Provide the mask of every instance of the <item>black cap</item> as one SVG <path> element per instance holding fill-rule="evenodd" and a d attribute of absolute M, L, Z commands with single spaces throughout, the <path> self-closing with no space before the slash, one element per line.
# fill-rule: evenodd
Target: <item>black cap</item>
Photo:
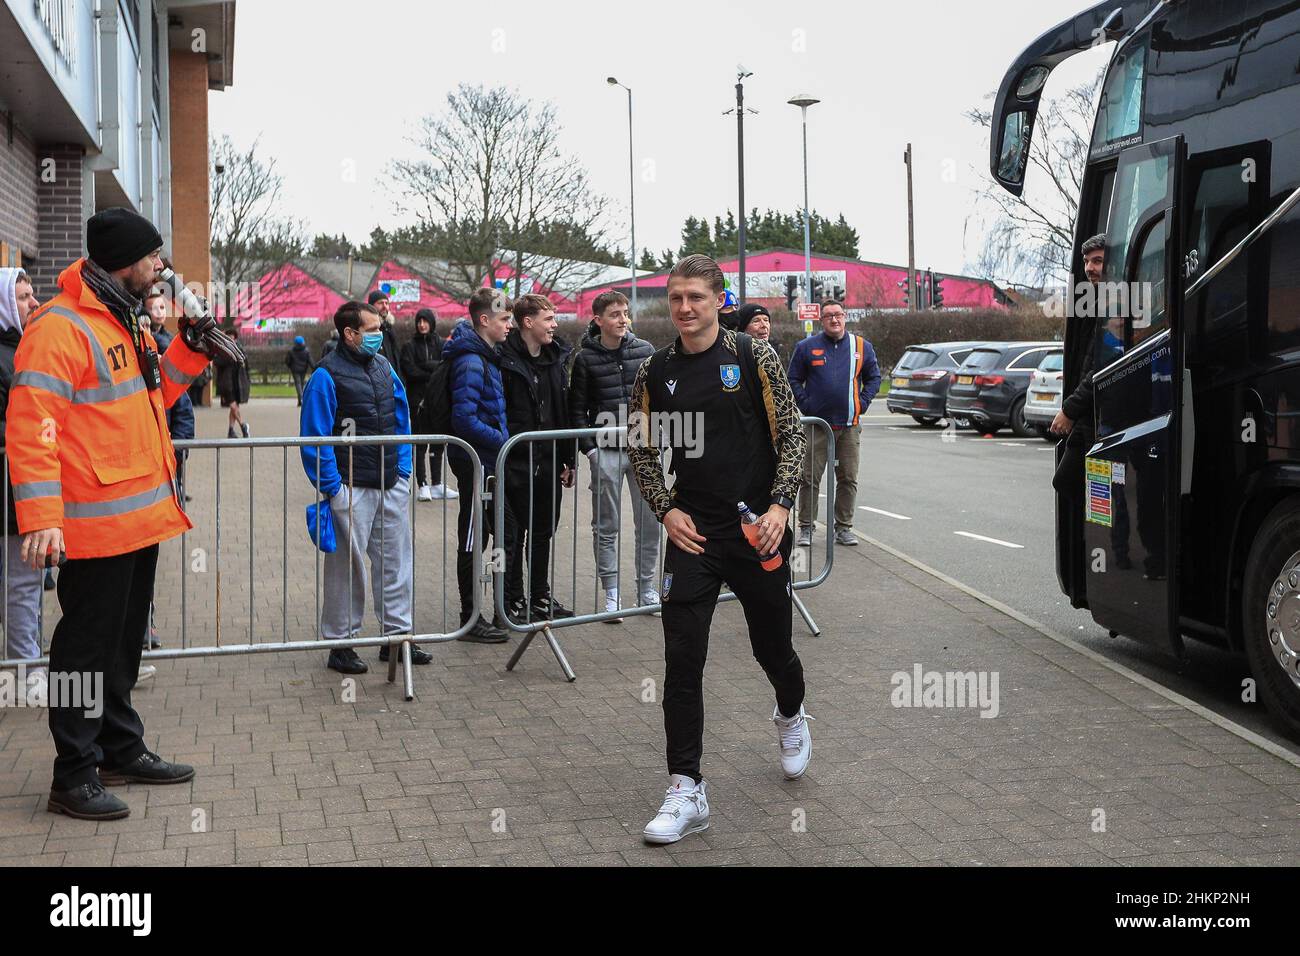
<path fill-rule="evenodd" d="M 386 300 L 389 298 L 388 294 L 378 289 L 377 289 L 370 292 L 367 298 L 368 304 L 372 306 L 382 300 Z"/>
<path fill-rule="evenodd" d="M 737 331 L 746 331 L 748 326 L 756 316 L 761 315 L 771 318 L 770 314 L 764 306 L 754 303 L 746 303 L 737 310 L 733 321 Z"/>
<path fill-rule="evenodd" d="M 106 271 L 113 271 L 132 265 L 162 248 L 163 241 L 160 233 L 150 221 L 129 209 L 121 207 L 113 207 L 95 214 L 87 221 L 87 249 L 90 258 Z"/>

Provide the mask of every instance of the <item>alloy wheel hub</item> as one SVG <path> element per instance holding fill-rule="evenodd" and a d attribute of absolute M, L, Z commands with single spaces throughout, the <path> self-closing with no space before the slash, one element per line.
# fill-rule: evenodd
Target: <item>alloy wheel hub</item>
<path fill-rule="evenodd" d="M 1292 681 L 1300 687 L 1300 550 L 1285 561 L 1282 571 L 1273 583 L 1266 599 L 1266 624 L 1268 632 L 1268 649 L 1275 663 L 1283 668 Z"/>

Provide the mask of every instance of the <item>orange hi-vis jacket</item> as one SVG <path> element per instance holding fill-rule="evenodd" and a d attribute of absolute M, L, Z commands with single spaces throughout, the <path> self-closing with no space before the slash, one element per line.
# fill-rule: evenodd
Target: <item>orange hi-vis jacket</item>
<path fill-rule="evenodd" d="M 176 536 L 192 527 L 179 502 L 175 458 L 166 422 L 166 410 L 209 363 L 207 357 L 188 348 L 178 334 L 161 361 L 162 389 L 148 390 L 131 336 L 82 281 L 83 260 L 76 261 L 59 275 L 61 293 L 34 314 L 15 353 L 15 371 L 8 408 L 5 442 L 20 532 L 62 527 L 66 554 L 71 560 L 125 554 Z M 152 336 L 144 332 L 144 342 L 156 349 Z"/>

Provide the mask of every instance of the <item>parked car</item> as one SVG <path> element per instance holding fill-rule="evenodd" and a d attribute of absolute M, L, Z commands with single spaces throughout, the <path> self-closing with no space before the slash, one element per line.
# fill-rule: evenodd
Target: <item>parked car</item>
<path fill-rule="evenodd" d="M 910 415 L 916 422 L 928 428 L 943 419 L 947 392 L 956 371 L 972 350 L 984 343 L 976 342 L 947 342 L 909 346 L 893 369 L 885 405 L 891 413 Z"/>
<path fill-rule="evenodd" d="M 986 343 L 971 351 L 956 373 L 946 396 L 946 414 L 956 420 L 967 419 L 974 428 L 985 434 L 992 434 L 1009 424 L 1018 437 L 1031 437 L 1037 435 L 1037 427 L 1023 416 L 1030 378 L 1048 352 L 1062 349 L 1060 342 L 1011 342 L 1007 343 Z"/>
<path fill-rule="evenodd" d="M 1056 440 L 1047 429 L 1050 424 L 1062 407 L 1063 394 L 1063 351 L 1058 350 L 1047 353 L 1031 377 L 1024 409 L 1024 418 L 1039 427 L 1040 435 L 1050 441 Z"/>

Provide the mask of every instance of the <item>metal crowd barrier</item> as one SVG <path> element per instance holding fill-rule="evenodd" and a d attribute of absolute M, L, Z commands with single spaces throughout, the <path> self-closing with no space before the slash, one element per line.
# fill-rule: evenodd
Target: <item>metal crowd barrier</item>
<path fill-rule="evenodd" d="M 472 463 L 473 487 L 459 492 L 484 498 L 484 481 L 481 463 L 470 445 L 457 437 L 441 435 L 400 435 L 394 436 L 280 437 L 174 441 L 179 463 L 183 462 L 184 494 L 208 491 L 195 469 L 194 452 L 213 452 L 214 519 L 209 527 L 201 518 L 192 530 L 179 536 L 179 645 L 144 651 L 143 660 L 156 660 L 390 646 L 388 680 L 394 683 L 400 658 L 406 700 L 414 699 L 410 654 L 412 645 L 453 641 L 470 630 L 481 611 L 481 587 L 474 588 L 472 614 L 464 625 L 448 628 L 448 578 L 454 581 L 457 505 L 442 500 L 441 553 L 441 627 L 421 618 L 419 572 L 431 549 L 420 550 L 419 523 L 414 486 L 407 493 L 412 545 L 410 587 L 413 632 L 326 640 L 322 639 L 322 554 L 309 538 L 304 507 L 319 499 L 296 454 L 291 462 L 289 450 L 309 446 L 332 446 L 339 449 L 357 446 L 424 445 L 461 448 Z M 275 609 L 264 599 L 259 614 L 258 587 L 270 583 L 257 567 L 259 548 L 276 530 L 262 531 L 257 520 L 258 503 L 272 503 L 279 492 L 280 599 L 278 635 L 272 626 L 271 639 L 257 640 L 261 627 L 274 624 Z M 303 631 L 300 612 L 290 616 L 290 585 L 306 583 L 308 553 L 313 556 L 314 639 L 289 639 L 291 631 Z M 231 506 L 222 498 L 235 476 L 223 477 L 223 459 L 240 471 L 247 461 L 247 507 Z M 246 631 L 231 639 L 231 628 L 223 620 L 242 585 L 247 589 Z M 278 473 L 258 484 L 254 459 L 258 450 L 281 449 Z M 1 666 L 48 665 L 48 653 L 35 660 L 9 658 L 7 634 Z M 247 553 L 248 578 L 235 574 L 235 563 L 228 560 L 235 551 Z M 373 608 L 373 588 L 366 588 L 368 610 L 382 619 L 386 604 Z M 3 587 L 7 619 L 9 562 L 5 562 Z M 379 578 L 383 577 L 384 525 L 381 521 Z M 163 553 L 173 545 L 164 541 L 160 555 L 158 581 L 164 580 Z M 355 570 L 370 585 L 374 569 Z M 195 643 L 191 634 L 195 622 L 205 625 Z M 354 457 L 349 455 L 339 468 L 351 468 Z M 453 590 L 452 598 L 458 617 L 459 595 Z M 6 499 L 4 530 L 9 531 Z M 348 610 L 350 622 L 353 609 L 351 591 Z M 353 499 L 349 496 L 349 530 Z M 155 589 L 155 606 L 163 595 Z"/>
<path fill-rule="evenodd" d="M 577 677 L 553 631 L 580 625 L 661 613 L 663 604 L 639 605 L 622 608 L 616 611 L 594 610 L 590 613 L 578 613 L 578 575 L 577 570 L 579 497 L 589 497 L 576 479 L 572 489 L 565 489 L 572 500 L 571 587 L 564 596 L 555 577 L 558 535 L 553 533 L 550 552 L 549 594 L 570 597 L 574 617 L 534 620 L 530 611 L 518 622 L 507 612 L 503 562 L 497 561 L 493 576 L 495 613 L 500 622 L 525 636 L 507 663 L 507 670 L 512 670 L 535 637 L 541 633 L 570 683 Z M 558 443 L 593 437 L 599 447 L 618 448 L 625 444 L 627 426 L 613 426 L 530 432 L 511 436 L 499 451 L 496 462 L 497 491 L 504 492 L 503 477 L 512 455 L 528 454 L 528 473 L 533 474 L 537 444 L 550 444 L 551 469 L 558 475 L 560 470 Z M 828 529 L 824 562 L 814 575 L 811 558 L 801 561 L 797 544 L 792 549 L 792 587 L 796 591 L 817 587 L 829 578 L 834 560 L 834 538 Z M 824 419 L 804 416 L 801 420 L 807 432 L 823 432 L 828 453 L 824 489 L 829 517 L 835 497 L 835 435 Z M 500 492 L 494 496 L 494 544 L 500 549 L 508 520 L 506 496 Z M 631 489 L 620 494 L 615 536 L 617 556 L 616 587 L 626 578 L 622 573 L 623 503 L 626 497 L 639 493 Z M 662 526 L 655 521 L 655 533 L 659 539 L 655 585 L 662 581 L 666 539 Z M 532 598 L 527 568 L 531 568 L 533 535 L 529 532 L 524 579 L 525 608 L 531 608 Z M 814 636 L 821 631 L 802 601 L 794 594 L 794 605 Z M 810 436 L 805 462 L 807 484 L 812 485 L 812 441 Z M 592 465 L 593 492 L 597 500 L 603 478 L 598 468 Z M 536 514 L 533 482 L 529 482 L 528 514 Z M 595 574 L 595 607 L 599 609 L 602 590 L 599 574 Z M 737 599 L 725 587 L 717 600 L 719 604 Z M 791 514 L 797 535 L 797 503 Z M 814 498 L 812 504 L 815 513 L 820 503 Z M 801 570 L 807 573 L 801 581 L 796 576 Z M 558 510 L 553 496 L 551 514 Z M 556 522 L 557 530 L 563 519 L 562 512 Z M 812 547 L 817 546 L 815 527 Z M 635 565 L 631 579 L 636 581 Z M 575 471 L 582 471 L 575 460 Z M 585 457 L 575 452 L 574 459 Z"/>

